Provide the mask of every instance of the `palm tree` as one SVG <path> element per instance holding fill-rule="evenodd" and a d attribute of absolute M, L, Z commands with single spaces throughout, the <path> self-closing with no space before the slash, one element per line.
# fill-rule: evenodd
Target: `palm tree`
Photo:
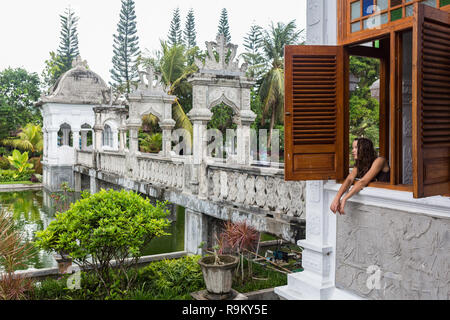
<path fill-rule="evenodd" d="M 284 23 L 278 22 L 276 26 L 272 23 L 269 30 L 264 30 L 263 49 L 267 61 L 270 65 L 268 72 L 263 76 L 261 86 L 259 92 L 260 97 L 263 104 L 263 112 L 261 120 L 261 125 L 265 124 L 269 116 L 270 118 L 270 130 L 268 140 L 268 146 L 270 146 L 273 129 L 276 123 L 284 124 L 284 46 L 297 44 L 303 31 L 296 31 L 295 19 L 286 25 Z"/>
<path fill-rule="evenodd" d="M 40 126 L 29 123 L 25 127 L 20 129 L 21 130 L 18 135 L 18 138 L 11 138 L 5 139 L 1 142 L 5 145 L 25 151 L 30 151 L 31 153 L 42 152 L 43 148 L 43 139 L 42 130 Z"/>

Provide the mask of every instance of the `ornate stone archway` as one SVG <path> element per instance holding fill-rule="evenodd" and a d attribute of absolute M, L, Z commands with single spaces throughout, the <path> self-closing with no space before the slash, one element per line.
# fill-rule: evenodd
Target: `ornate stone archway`
<path fill-rule="evenodd" d="M 250 126 L 256 118 L 250 107 L 250 92 L 252 87 L 255 83 L 253 79 L 247 78 L 245 74 L 247 68 L 247 64 L 243 64 L 240 68 L 238 61 L 235 61 L 238 46 L 230 43 L 227 43 L 223 34 L 219 34 L 216 39 L 216 42 L 206 42 L 208 54 L 204 63 L 196 59 L 195 62 L 199 69 L 197 73 L 190 77 L 188 81 L 193 85 L 193 109 L 187 114 L 193 124 L 193 162 L 195 171 L 199 171 L 205 155 L 206 145 L 206 132 L 207 124 L 212 118 L 211 108 L 219 104 L 223 103 L 232 108 L 235 114 L 233 121 L 237 124 L 237 158 L 233 159 L 240 165 L 250 165 L 251 159 L 250 151 L 251 147 L 250 138 Z M 194 172 L 191 184 L 198 184 L 198 177 L 204 176 L 199 172 Z M 218 56 L 218 61 L 216 60 L 214 50 L 215 50 Z M 230 53 L 228 60 L 226 56 Z"/>

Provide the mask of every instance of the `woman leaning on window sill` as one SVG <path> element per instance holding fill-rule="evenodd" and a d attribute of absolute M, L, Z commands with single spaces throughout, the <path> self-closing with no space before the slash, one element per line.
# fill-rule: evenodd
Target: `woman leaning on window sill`
<path fill-rule="evenodd" d="M 347 200 L 367 186 L 371 181 L 389 182 L 390 176 L 390 168 L 387 160 L 383 157 L 378 157 L 373 145 L 372 141 L 366 138 L 358 138 L 353 141 L 352 148 L 352 154 L 355 161 L 355 166 L 346 179 L 340 188 L 333 201 L 330 208 L 333 213 L 339 212 L 341 215 L 345 213 L 345 205 Z M 355 180 L 357 181 L 347 194 L 346 192 Z M 346 193 L 344 197 L 341 199 L 344 193 Z"/>

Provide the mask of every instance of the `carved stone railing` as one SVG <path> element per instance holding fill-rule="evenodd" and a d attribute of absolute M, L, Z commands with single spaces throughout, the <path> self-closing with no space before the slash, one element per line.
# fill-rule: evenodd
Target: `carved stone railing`
<path fill-rule="evenodd" d="M 78 150 L 77 153 L 77 164 L 82 165 L 87 167 L 92 168 L 94 164 L 94 156 L 92 151 Z"/>
<path fill-rule="evenodd" d="M 178 189 L 182 189 L 184 185 L 184 176 L 185 170 L 183 161 L 173 161 L 169 159 L 160 158 L 159 156 L 145 155 L 143 154 L 137 157 L 139 170 L 138 171 L 138 176 L 139 180 L 148 182 L 155 184 Z"/>
<path fill-rule="evenodd" d="M 207 171 L 208 177 L 208 199 L 214 201 L 220 201 L 227 202 L 233 205 L 268 211 L 277 217 L 281 215 L 286 218 L 291 217 L 301 219 L 305 219 L 305 181 L 284 181 L 284 170 L 275 168 L 257 168 L 246 166 L 214 165 L 208 165 Z"/>
<path fill-rule="evenodd" d="M 117 174 L 125 177 L 127 166 L 125 154 L 121 153 L 101 152 L 98 158 L 99 159 L 98 168 L 103 171 Z"/>

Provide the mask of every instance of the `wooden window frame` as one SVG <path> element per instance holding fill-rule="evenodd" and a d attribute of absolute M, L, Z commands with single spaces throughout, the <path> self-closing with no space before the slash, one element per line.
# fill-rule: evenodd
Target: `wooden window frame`
<path fill-rule="evenodd" d="M 398 32 L 402 30 L 408 29 L 413 27 L 413 16 L 405 17 L 405 10 L 406 6 L 412 5 L 414 6 L 423 0 L 414 0 L 408 3 L 403 2 L 402 5 L 390 8 L 390 0 L 388 2 L 388 9 L 379 12 L 379 13 L 388 12 L 388 23 L 381 25 L 380 28 L 369 29 L 363 30 L 362 28 L 363 18 L 361 13 L 360 21 L 361 20 L 360 30 L 351 34 L 351 8 L 350 4 L 356 0 L 337 0 L 337 39 L 338 45 L 346 45 L 361 42 L 367 42 L 373 39 L 382 37 L 393 32 Z M 391 9 L 396 9 L 399 8 L 403 8 L 403 18 L 395 21 L 390 21 L 391 18 L 389 13 Z M 438 9 L 450 12 L 450 5 L 440 7 L 440 0 L 436 0 Z M 372 14 L 367 16 L 368 17 L 372 16 Z M 357 21 L 358 19 L 352 20 Z"/>

